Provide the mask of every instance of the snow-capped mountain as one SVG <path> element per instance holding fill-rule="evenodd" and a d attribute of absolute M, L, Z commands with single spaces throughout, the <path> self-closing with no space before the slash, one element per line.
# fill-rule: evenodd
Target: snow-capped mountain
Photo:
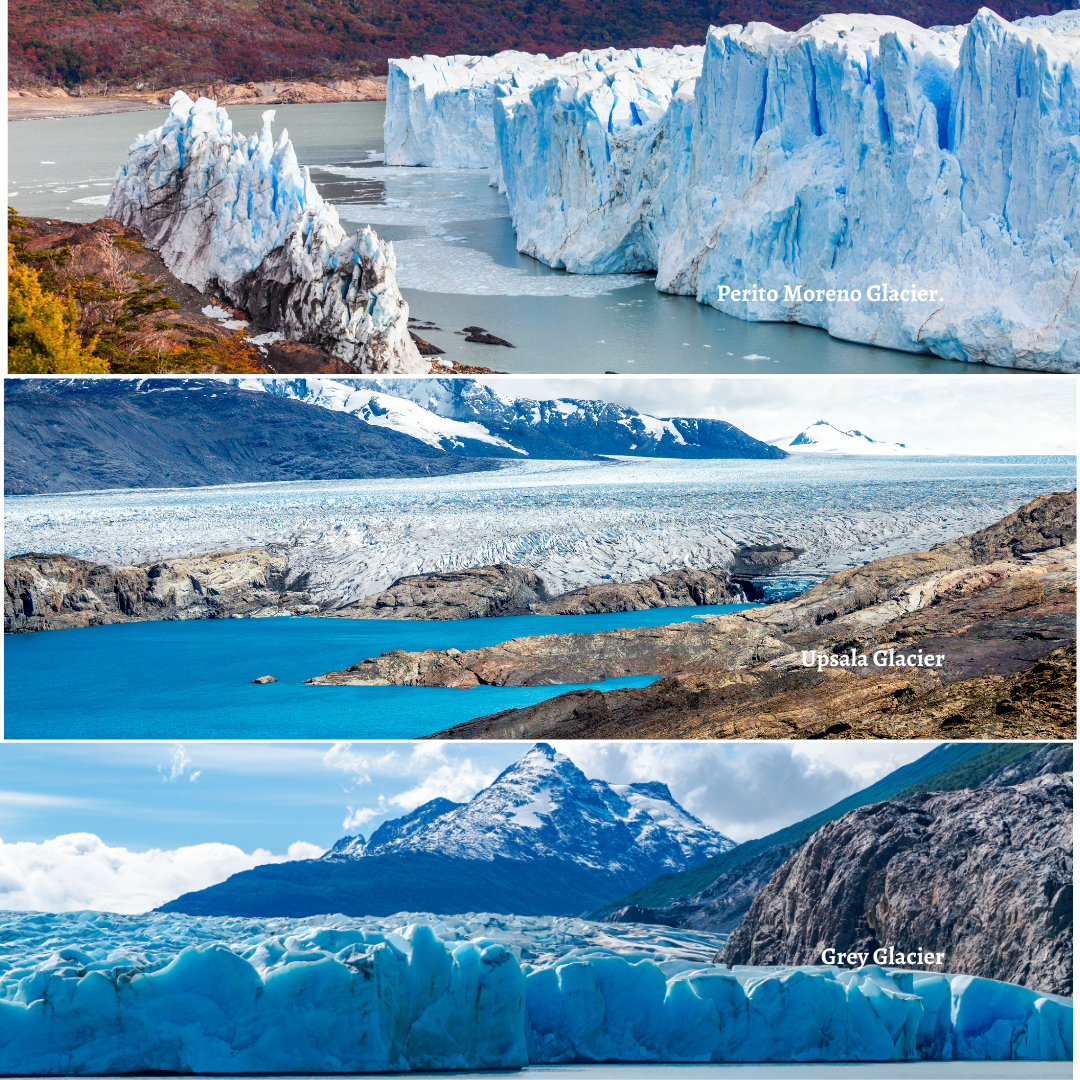
<path fill-rule="evenodd" d="M 598 871 L 638 873 L 651 876 L 687 868 L 734 847 L 734 842 L 688 813 L 675 801 L 665 784 L 656 782 L 615 785 L 587 777 L 570 759 L 541 742 L 464 805 L 437 798 L 401 818 L 383 823 L 366 842 L 362 837 L 343 837 L 322 859 L 339 861 L 397 854 L 430 854 L 462 859 L 565 860 Z"/>
<path fill-rule="evenodd" d="M 546 458 L 599 455 L 690 458 L 780 458 L 784 451 L 754 438 L 725 421 L 701 418 L 660 418 L 608 401 L 566 398 L 543 400 L 505 397 L 479 381 L 462 379 L 388 379 L 376 380 L 281 378 L 272 380 L 240 379 L 230 380 L 245 389 L 262 390 L 284 397 L 293 397 L 324 408 L 352 413 L 373 424 L 390 427 L 452 453 L 479 453 Z"/>
<path fill-rule="evenodd" d="M 772 444 L 790 454 L 826 454 L 871 456 L 917 455 L 932 453 L 925 448 L 914 447 L 907 444 L 879 441 L 855 429 L 844 431 L 825 420 L 818 420 L 795 436 L 774 440 Z"/>
<path fill-rule="evenodd" d="M 461 421 L 442 416 L 405 397 L 379 392 L 371 382 L 293 379 L 265 380 L 253 378 L 232 380 L 245 390 L 267 390 L 282 397 L 293 397 L 315 406 L 356 416 L 373 425 L 399 431 L 439 449 L 464 449 L 470 443 L 485 443 L 524 456 L 527 452 L 513 446 L 475 421 Z"/>

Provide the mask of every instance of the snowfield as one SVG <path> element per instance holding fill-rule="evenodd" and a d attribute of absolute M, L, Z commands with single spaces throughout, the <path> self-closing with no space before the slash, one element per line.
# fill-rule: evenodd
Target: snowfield
<path fill-rule="evenodd" d="M 1080 183 L 1080 15 L 1070 11 L 1009 23 L 984 7 L 968 25 L 924 29 L 892 16 L 829 14 L 792 33 L 759 22 L 710 29 L 700 64 L 690 49 L 673 50 L 667 62 L 636 63 L 624 53 L 602 64 L 504 53 L 483 63 L 473 56 L 392 61 L 386 120 L 387 159 L 433 164 L 429 146 L 460 146 L 469 168 L 489 160 L 492 182 L 507 194 L 519 250 L 581 275 L 657 271 L 656 286 L 750 321 L 788 321 L 826 328 L 834 337 L 944 358 L 1037 370 L 1080 371 L 1080 213 L 1075 193 Z"/>
<path fill-rule="evenodd" d="M 554 593 L 606 581 L 632 581 L 686 565 L 702 569 L 727 563 L 734 549 L 744 543 L 784 543 L 806 549 L 807 553 L 784 569 L 817 577 L 878 557 L 915 550 L 985 527 L 1039 494 L 1075 487 L 1075 461 L 1067 458 L 877 460 L 810 455 L 774 461 L 700 461 L 620 459 L 599 462 L 511 461 L 498 471 L 429 479 L 328 481 L 5 498 L 5 553 L 58 552 L 107 563 L 127 564 L 234 548 L 272 547 L 287 553 L 291 571 L 311 573 L 309 589 L 316 598 L 354 600 L 381 590 L 403 575 L 506 562 L 536 571 Z"/>
<path fill-rule="evenodd" d="M 61 1075 L 130 1072 L 356 1072 L 523 1067 L 531 1062 L 698 1061 L 1066 1060 L 1071 1057 L 1072 1003 L 1012 985 L 964 976 L 863 968 L 732 968 L 710 963 L 723 937 L 667 928 L 597 924 L 571 918 L 405 914 L 379 919 L 331 915 L 302 919 L 203 918 L 158 914 L 126 916 L 88 911 L 64 915 L 4 913 L 0 983 L 0 1071 L 9 1074 Z"/>

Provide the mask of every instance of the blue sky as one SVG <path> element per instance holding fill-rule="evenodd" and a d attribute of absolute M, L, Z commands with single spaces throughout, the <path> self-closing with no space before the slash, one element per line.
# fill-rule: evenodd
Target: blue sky
<path fill-rule="evenodd" d="M 39 842 L 63 833 L 92 832 L 108 843 L 135 850 L 216 842 L 280 852 L 296 840 L 327 847 L 347 831 L 369 833 L 382 821 L 402 814 L 439 795 L 463 802 L 524 753 L 531 743 L 367 743 L 345 744 L 318 743 L 7 743 L 0 745 L 0 836 L 6 842 Z M 573 743 L 557 745 L 590 775 L 613 782 L 662 779 L 689 810 L 739 841 L 764 834 L 825 807 L 931 749 L 931 743 L 825 744 L 819 747 L 782 743 Z"/>

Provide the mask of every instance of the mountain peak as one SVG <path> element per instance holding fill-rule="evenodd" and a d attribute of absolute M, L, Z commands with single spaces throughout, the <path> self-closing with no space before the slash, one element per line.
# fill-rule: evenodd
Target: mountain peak
<path fill-rule="evenodd" d="M 681 808 L 662 781 L 648 781 L 619 786 L 591 779 L 569 758 L 547 743 L 537 743 L 464 805 L 437 798 L 402 817 L 382 823 L 365 844 L 361 837 L 339 841 L 324 858 L 330 862 L 393 854 L 429 854 L 485 860 L 569 860 L 593 869 L 654 875 L 691 866 L 733 847 L 735 843 Z"/>

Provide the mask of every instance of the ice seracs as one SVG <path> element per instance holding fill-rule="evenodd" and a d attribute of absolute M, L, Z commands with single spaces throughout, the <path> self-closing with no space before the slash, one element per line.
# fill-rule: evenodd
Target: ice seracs
<path fill-rule="evenodd" d="M 496 98 L 526 92 L 552 78 L 584 76 L 600 107 L 606 105 L 605 121 L 617 129 L 662 116 L 675 82 L 700 70 L 702 47 L 676 47 L 672 49 L 649 48 L 584 50 L 555 58 L 510 50 L 491 56 L 453 55 L 389 60 L 384 130 L 386 164 L 447 168 L 492 168 L 497 178 L 501 167 L 495 132 L 496 112 L 492 110 Z"/>
<path fill-rule="evenodd" d="M 264 113 L 261 134 L 247 138 L 234 132 L 227 112 L 205 97 L 193 102 L 182 90 L 173 96 L 165 124 L 136 140 L 116 174 L 107 215 L 138 228 L 179 280 L 226 299 L 287 338 L 317 344 L 357 373 L 423 374 L 429 369 L 407 331 L 408 308 L 397 287 L 394 249 L 367 227 L 350 239 L 340 225 L 336 211 L 320 197 L 306 168 L 300 167 L 286 130 L 275 142 L 271 129 L 274 111 Z"/>
<path fill-rule="evenodd" d="M 758 22 L 710 29 L 699 70 L 665 74 L 667 99 L 661 111 L 650 68 L 624 65 L 617 73 L 550 67 L 546 80 L 492 80 L 493 178 L 507 194 L 519 249 L 557 267 L 586 274 L 655 271 L 657 289 L 690 296 L 741 319 L 795 322 L 825 328 L 832 336 L 910 352 L 1016 368 L 1080 371 L 1080 213 L 1075 195 L 1080 179 L 1080 14 L 1067 12 L 1009 23 L 984 7 L 966 26 L 923 29 L 902 19 L 875 15 L 824 15 L 793 34 Z M 423 126 L 424 110 L 412 109 L 410 123 Z"/>
<path fill-rule="evenodd" d="M 242 919 L 164 915 L 121 916 L 89 911 L 64 915 L 4 913 L 0 981 L 0 1071 L 10 1076 L 139 1073 L 345 1073 L 523 1068 L 530 1063 L 767 1061 L 1070 1060 L 1072 1052 L 1072 1009 L 1069 1000 L 988 979 L 876 968 L 719 967 L 707 959 L 722 937 L 669 928 L 617 927 L 575 919 L 474 914 L 442 917 L 407 912 L 384 918 Z"/>

